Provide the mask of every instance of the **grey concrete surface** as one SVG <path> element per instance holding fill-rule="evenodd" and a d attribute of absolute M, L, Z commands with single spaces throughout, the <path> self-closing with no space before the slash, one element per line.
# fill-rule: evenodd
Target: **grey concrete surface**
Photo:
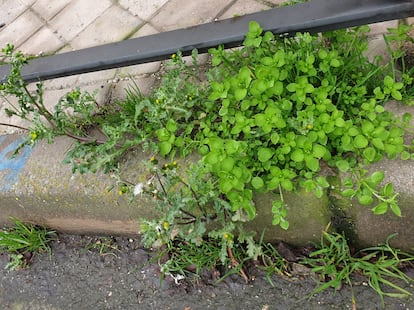
<path fill-rule="evenodd" d="M 58 53 L 199 24 L 220 19 L 269 9 L 285 1 L 245 0 L 201 1 L 167 0 L 122 0 L 118 1 L 102 0 L 54 0 L 0 0 L 0 24 L 5 24 L 0 30 L 0 48 L 10 42 L 27 54 L 37 55 Z M 60 164 L 71 141 L 58 138 L 57 143 L 50 145 L 43 142 L 31 149 L 27 149 L 15 158 L 11 158 L 12 149 L 17 145 L 21 133 L 10 127 L 0 126 L 0 224 L 4 224 L 10 215 L 58 229 L 73 232 L 81 232 L 133 234 L 138 233 L 140 217 L 152 217 L 151 202 L 143 199 L 130 203 L 114 191 L 107 191 L 114 181 L 107 175 L 72 175 L 70 167 Z M 45 102 L 47 107 L 53 107 L 59 97 L 74 88 L 79 87 L 85 90 L 98 90 L 97 101 L 104 103 L 123 96 L 129 80 L 133 80 L 144 91 L 149 90 L 154 80 L 154 74 L 160 67 L 160 62 L 141 65 L 57 79 L 45 82 Z M 249 226 L 260 231 L 266 227 L 268 239 L 283 239 L 296 244 L 317 240 L 332 216 L 327 198 L 316 199 L 306 194 L 287 196 L 291 229 L 285 232 L 270 225 L 270 215 L 264 210 L 270 210 L 268 196 L 257 197 L 258 206 L 258 219 Z M 349 209 L 349 215 L 354 218 L 361 242 L 365 244 L 383 242 L 389 233 L 398 232 L 409 241 L 396 242 L 407 249 L 414 248 L 414 243 L 412 230 L 414 215 L 412 204 L 414 194 L 413 179 L 413 162 L 396 163 L 396 168 L 382 162 L 390 172 L 390 177 L 401 191 L 404 216 L 402 220 L 388 217 L 374 218 L 367 208 Z M 384 45 L 380 38 L 388 27 L 395 27 L 397 21 L 375 24 L 373 32 L 370 54 L 384 53 Z M 0 97 L 0 122 L 26 125 L 19 120 L 7 118 L 3 110 L 10 103 Z M 132 165 L 139 175 L 144 154 L 137 154 L 135 161 Z"/>

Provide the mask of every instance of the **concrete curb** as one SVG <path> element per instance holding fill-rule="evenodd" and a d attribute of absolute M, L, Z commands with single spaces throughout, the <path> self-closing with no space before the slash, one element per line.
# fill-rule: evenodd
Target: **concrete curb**
<path fill-rule="evenodd" d="M 130 203 L 126 195 L 120 196 L 116 190 L 109 191 L 115 181 L 110 176 L 101 174 L 73 175 L 69 166 L 62 164 L 65 152 L 73 142 L 65 138 L 58 139 L 52 145 L 42 142 L 32 148 L 27 148 L 15 158 L 10 158 L 14 148 L 22 137 L 18 135 L 8 135 L 0 137 L 0 225 L 6 224 L 11 216 L 40 225 L 44 225 L 57 230 L 75 233 L 122 234 L 133 235 L 139 233 L 140 218 L 154 218 L 155 212 L 150 201 L 142 196 Z M 400 195 L 400 202 L 403 214 L 402 219 L 390 214 L 379 216 L 373 215 L 369 207 L 362 207 L 355 203 L 340 207 L 332 208 L 332 200 L 325 195 L 319 200 L 311 193 L 301 193 L 285 195 L 288 208 L 288 219 L 291 227 L 286 231 L 271 225 L 271 202 L 273 198 L 271 194 L 257 195 L 255 199 L 258 211 L 256 220 L 246 224 L 246 228 L 257 231 L 258 237 L 265 229 L 265 240 L 271 241 L 282 240 L 298 246 L 319 241 L 321 233 L 330 221 L 345 223 L 356 233 L 353 237 L 359 246 L 372 246 L 384 242 L 391 233 L 399 234 L 392 242 L 393 246 L 409 251 L 414 250 L 414 209 L 412 205 L 414 198 L 414 161 L 385 160 L 371 168 L 385 170 L 388 180 L 393 182 Z M 127 171 L 128 179 L 137 180 L 145 176 L 144 162 L 151 156 L 142 152 L 134 152 L 123 165 L 122 170 Z"/>

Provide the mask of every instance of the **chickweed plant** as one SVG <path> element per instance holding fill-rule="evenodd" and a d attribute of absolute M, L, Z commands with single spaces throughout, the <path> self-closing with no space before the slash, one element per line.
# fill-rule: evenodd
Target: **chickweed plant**
<path fill-rule="evenodd" d="M 242 274 L 241 262 L 245 259 L 258 259 L 267 255 L 262 246 L 254 241 L 254 233 L 243 231 L 241 223 L 254 219 L 257 214 L 252 195 L 275 191 L 280 198 L 270 204 L 273 224 L 289 229 L 284 193 L 303 189 L 321 198 L 330 185 L 322 168 L 343 176 L 342 193 L 344 197 L 357 200 L 361 205 L 368 206 L 378 215 L 390 212 L 401 217 L 398 196 L 392 183 L 385 183 L 383 171 L 368 172 L 368 166 L 384 158 L 407 160 L 413 158 L 413 144 L 404 142 L 404 136 L 410 129 L 411 115 L 395 116 L 383 106 L 391 100 L 412 104 L 413 69 L 404 68 L 397 72 L 397 64 L 403 62 L 403 55 L 390 47 L 400 47 L 409 29 L 400 27 L 385 38 L 390 48 L 391 62 L 382 66 L 379 57 L 370 62 L 366 55 L 368 26 L 317 34 L 299 33 L 293 37 L 278 37 L 269 32 L 264 33 L 259 23 L 251 21 L 241 49 L 225 50 L 223 46 L 210 49 L 211 67 L 207 69 L 198 66 L 196 49 L 192 54 L 193 64 L 187 65 L 179 51 L 172 55 L 159 84 L 149 95 L 144 96 L 135 85 L 128 89 L 126 99 L 109 105 L 98 104 L 93 95 L 76 89 L 61 98 L 53 110 L 48 110 L 43 102 L 43 90 L 41 82 L 29 87 L 21 78 L 21 70 L 27 59 L 10 44 L 2 50 L 12 69 L 7 81 L 0 85 L 0 94 L 7 99 L 14 95 L 18 100 L 5 111 L 10 116 L 16 116 L 29 121 L 27 144 L 32 145 L 42 138 L 52 142 L 56 136 L 69 136 L 77 142 L 67 153 L 65 162 L 72 165 L 73 172 L 83 173 L 101 171 L 114 173 L 127 151 L 139 147 L 155 155 L 149 160 L 147 181 L 124 180 L 122 175 L 118 176 L 119 193 L 133 196 L 150 195 L 160 215 L 159 219 L 142 221 L 143 242 L 150 247 L 166 247 L 173 258 L 163 265 L 165 273 L 177 272 L 176 263 L 183 257 L 193 260 L 198 257 L 195 270 L 200 273 L 203 255 L 183 255 L 183 248 L 195 253 L 199 250 L 215 258 L 205 264 L 228 262 Z M 342 236 L 324 234 L 335 239 L 323 244 L 327 251 L 333 252 L 332 246 L 343 245 Z M 192 165 L 181 164 L 179 160 L 195 154 L 199 158 Z M 387 273 L 375 273 L 371 278 L 374 289 L 378 290 L 377 282 Z M 243 259 L 235 251 L 242 244 L 246 249 Z M 277 263 L 273 268 L 283 270 Z M 179 242 L 186 247 L 176 247 Z M 345 270 L 361 270 L 354 267 Z M 345 275 L 342 279 L 349 283 Z"/>
<path fill-rule="evenodd" d="M 55 239 L 55 232 L 47 229 L 29 224 L 26 224 L 17 219 L 13 218 L 13 226 L 0 230 L 0 251 L 9 254 L 11 258 L 11 262 L 5 268 L 18 269 L 26 267 L 33 255 L 37 253 L 47 252 L 50 254 L 51 250 L 48 244 L 51 241 Z"/>

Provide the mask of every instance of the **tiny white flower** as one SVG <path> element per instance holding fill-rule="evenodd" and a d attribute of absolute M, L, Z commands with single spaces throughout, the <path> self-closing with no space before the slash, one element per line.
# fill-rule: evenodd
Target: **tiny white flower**
<path fill-rule="evenodd" d="M 133 192 L 135 196 L 143 193 L 144 189 L 144 185 L 143 183 L 139 183 L 135 185 L 134 190 Z"/>

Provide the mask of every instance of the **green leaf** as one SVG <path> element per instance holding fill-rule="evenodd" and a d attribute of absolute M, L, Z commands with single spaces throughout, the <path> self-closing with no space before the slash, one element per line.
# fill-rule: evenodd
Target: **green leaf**
<path fill-rule="evenodd" d="M 177 126 L 176 122 L 172 119 L 169 119 L 167 122 L 166 127 L 169 132 L 173 133 L 177 130 Z"/>
<path fill-rule="evenodd" d="M 388 208 L 387 203 L 385 202 L 383 202 L 379 204 L 373 208 L 372 209 L 373 213 L 377 215 L 381 215 L 386 213 Z"/>
<path fill-rule="evenodd" d="M 413 117 L 411 113 L 404 113 L 403 117 L 402 118 L 404 123 L 410 123 Z"/>
<path fill-rule="evenodd" d="M 411 158 L 411 154 L 409 152 L 405 151 L 404 150 L 401 154 L 401 159 L 403 160 L 407 160 Z"/>
<path fill-rule="evenodd" d="M 373 147 L 369 147 L 365 149 L 364 148 L 363 155 L 364 157 L 368 162 L 373 163 L 376 157 L 376 151 Z"/>
<path fill-rule="evenodd" d="M 319 171 L 320 167 L 319 164 L 319 160 L 311 156 L 307 156 L 305 159 L 306 166 L 311 170 L 315 172 Z"/>
<path fill-rule="evenodd" d="M 385 176 L 383 171 L 375 171 L 370 177 L 371 182 L 376 186 L 382 182 Z"/>
<path fill-rule="evenodd" d="M 164 156 L 170 153 L 170 152 L 172 148 L 172 147 L 171 143 L 167 141 L 164 141 L 160 143 L 160 151 L 162 156 Z"/>
<path fill-rule="evenodd" d="M 237 141 L 233 140 L 227 140 L 225 143 L 225 149 L 227 154 L 230 155 L 236 153 L 239 149 L 239 143 Z"/>
<path fill-rule="evenodd" d="M 171 135 L 169 131 L 165 128 L 162 128 L 158 130 L 157 129 L 156 134 L 157 136 L 160 141 L 168 141 L 170 139 L 170 135 Z"/>
<path fill-rule="evenodd" d="M 280 184 L 281 184 L 282 188 L 286 190 L 287 191 L 292 191 L 293 189 L 293 182 L 292 184 L 291 180 L 287 179 L 283 179 Z"/>
<path fill-rule="evenodd" d="M 320 159 L 320 158 L 324 157 L 327 151 L 325 147 L 319 144 L 314 144 L 313 147 L 312 152 L 314 157 Z"/>
<path fill-rule="evenodd" d="M 295 92 L 297 88 L 297 84 L 295 83 L 291 83 L 287 85 L 286 88 L 289 92 Z"/>
<path fill-rule="evenodd" d="M 254 205 L 251 201 L 247 200 L 246 202 L 246 199 L 242 205 L 243 209 L 245 210 L 250 220 L 254 219 L 256 215 L 256 209 Z"/>
<path fill-rule="evenodd" d="M 360 195 L 362 196 L 358 196 L 358 200 L 361 205 L 369 205 L 373 203 L 373 201 L 374 201 L 372 196 L 370 195 Z"/>
<path fill-rule="evenodd" d="M 235 90 L 235 99 L 238 101 L 240 101 L 246 97 L 247 93 L 247 89 L 242 89 L 240 88 Z"/>
<path fill-rule="evenodd" d="M 379 138 L 375 138 L 371 140 L 372 145 L 376 147 L 376 148 L 380 150 L 384 150 L 385 147 L 383 141 Z"/>
<path fill-rule="evenodd" d="M 389 197 L 394 195 L 394 187 L 392 183 L 388 183 L 383 187 L 382 192 L 384 196 L 388 196 Z"/>
<path fill-rule="evenodd" d="M 279 141 L 280 137 L 278 133 L 277 132 L 273 132 L 275 133 L 272 133 L 270 139 L 272 143 L 276 145 Z"/>
<path fill-rule="evenodd" d="M 280 218 L 280 222 L 279 224 L 282 229 L 287 230 L 289 227 L 289 222 L 283 218 Z"/>
<path fill-rule="evenodd" d="M 221 163 L 221 169 L 224 171 L 228 172 L 232 171 L 232 170 L 234 166 L 234 162 L 235 162 L 233 158 L 231 157 L 226 157 Z"/>
<path fill-rule="evenodd" d="M 335 59 L 333 59 L 330 61 L 330 65 L 333 67 L 335 67 L 335 68 L 340 66 L 341 65 L 339 60 Z"/>
<path fill-rule="evenodd" d="M 355 190 L 348 188 L 350 189 L 346 189 L 342 191 L 342 196 L 349 198 L 354 197 L 356 193 Z"/>
<path fill-rule="evenodd" d="M 337 118 L 335 121 L 335 126 L 340 127 L 344 127 L 346 123 L 345 122 L 343 118 Z"/>
<path fill-rule="evenodd" d="M 274 152 L 272 149 L 266 148 L 259 148 L 258 153 L 258 160 L 263 163 L 266 162 L 273 156 Z"/>
<path fill-rule="evenodd" d="M 384 79 L 384 85 L 389 88 L 391 89 L 394 83 L 394 79 L 391 77 L 387 75 Z"/>
<path fill-rule="evenodd" d="M 262 33 L 262 29 L 259 23 L 255 21 L 250 21 L 249 24 L 249 30 L 248 35 L 258 36 L 259 35 Z"/>
<path fill-rule="evenodd" d="M 368 143 L 368 140 L 362 135 L 357 135 L 354 139 L 354 146 L 357 148 L 363 148 L 367 147 Z"/>
<path fill-rule="evenodd" d="M 257 176 L 252 179 L 251 183 L 254 189 L 258 190 L 259 189 L 263 188 L 264 186 L 264 182 L 262 178 Z"/>
<path fill-rule="evenodd" d="M 402 216 L 400 207 L 396 204 L 398 203 L 392 202 L 390 203 L 390 207 L 392 211 L 396 216 L 400 217 Z"/>
<path fill-rule="evenodd" d="M 402 96 L 401 92 L 397 90 L 393 89 L 391 92 L 391 96 L 396 100 L 401 101 L 403 97 Z"/>
<path fill-rule="evenodd" d="M 323 188 L 328 188 L 329 186 L 329 184 L 325 177 L 318 177 L 316 180 L 319 185 Z"/>
<path fill-rule="evenodd" d="M 303 149 L 296 149 L 292 152 L 291 157 L 291 159 L 296 162 L 302 162 L 304 159 L 304 154 L 302 150 Z"/>
<path fill-rule="evenodd" d="M 385 98 L 385 96 L 382 91 L 380 87 L 376 87 L 373 91 L 375 95 L 376 100 L 377 99 L 380 99 L 381 100 Z"/>
<path fill-rule="evenodd" d="M 219 188 L 222 192 L 226 194 L 230 192 L 233 188 L 233 184 L 232 184 L 231 180 L 225 179 L 220 179 L 220 180 L 218 184 Z"/>

